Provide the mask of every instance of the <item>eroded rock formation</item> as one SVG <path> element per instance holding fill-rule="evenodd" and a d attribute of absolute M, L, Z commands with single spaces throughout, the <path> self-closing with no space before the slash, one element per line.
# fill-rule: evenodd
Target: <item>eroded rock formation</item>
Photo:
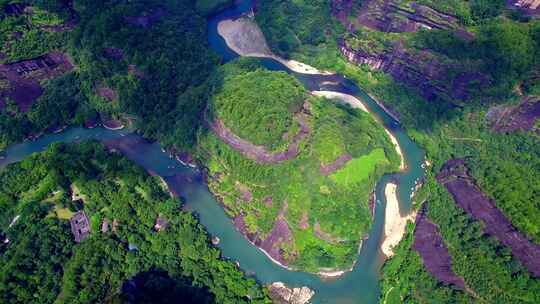
<path fill-rule="evenodd" d="M 332 12 L 346 27 L 351 30 L 361 25 L 378 31 L 399 33 L 404 32 L 415 32 L 421 28 L 434 29 L 454 29 L 459 27 L 458 21 L 457 17 L 437 10 L 428 6 L 419 4 L 415 2 L 403 3 L 393 0 L 372 0 L 366 1 L 359 6 L 352 0 L 334 0 L 332 3 Z M 359 13 L 352 15 L 356 10 Z"/>
<path fill-rule="evenodd" d="M 427 271 L 433 275 L 437 280 L 446 284 L 452 284 L 462 289 L 465 289 L 465 283 L 463 279 L 455 274 L 452 269 L 452 261 L 445 243 L 441 236 L 437 226 L 427 218 L 426 214 L 428 205 L 424 204 L 416 219 L 416 227 L 414 233 L 414 242 L 412 247 L 420 256 Z"/>
<path fill-rule="evenodd" d="M 437 176 L 437 180 L 444 185 L 453 197 L 456 204 L 475 219 L 483 222 L 485 226 L 484 231 L 498 239 L 504 245 L 510 247 L 513 256 L 518 260 L 536 277 L 540 277 L 540 245 L 534 243 L 514 227 L 508 218 L 496 207 L 494 202 L 488 197 L 482 191 L 475 183 L 470 175 L 463 159 L 455 159 L 447 162 L 443 167 Z"/>
<path fill-rule="evenodd" d="M 540 98 L 536 97 L 525 97 L 519 105 L 515 106 L 508 106 L 504 105 L 491 108 L 486 115 L 486 118 L 494 131 L 501 132 L 506 132 L 529 131 L 533 130 L 540 135 L 540 128 L 536 128 L 536 123 L 540 116 Z"/>
<path fill-rule="evenodd" d="M 437 56 L 428 51 L 419 51 L 406 49 L 401 43 L 397 43 L 380 52 L 375 52 L 371 50 L 366 50 L 352 46 L 351 43 L 345 40 L 341 40 L 338 45 L 342 54 L 350 63 L 367 65 L 373 70 L 381 70 L 391 75 L 396 81 L 401 82 L 409 86 L 416 88 L 423 97 L 429 100 L 433 100 L 437 98 L 465 100 L 469 97 L 470 93 L 474 87 L 478 85 L 483 86 L 487 81 L 483 75 L 467 68 L 456 63 L 455 66 L 450 66 L 441 62 L 441 55 Z M 451 68 L 458 70 L 463 70 L 463 72 L 459 73 L 452 79 L 448 79 Z"/>
<path fill-rule="evenodd" d="M 313 296 L 316 293 L 307 287 L 295 288 L 289 288 L 281 282 L 273 282 L 269 287 L 269 294 L 274 304 L 307 304 Z"/>

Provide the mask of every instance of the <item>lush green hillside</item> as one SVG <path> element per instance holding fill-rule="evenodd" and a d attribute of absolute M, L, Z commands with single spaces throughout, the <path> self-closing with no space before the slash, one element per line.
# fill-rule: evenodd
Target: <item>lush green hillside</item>
<path fill-rule="evenodd" d="M 216 77 L 212 106 L 213 112 L 207 115 L 207 119 L 216 121 L 221 120 L 225 126 L 244 139 L 261 145 L 265 148 L 278 147 L 274 153 L 281 153 L 297 141 L 298 153 L 289 155 L 286 160 L 276 161 L 250 158 L 243 150 L 236 148 L 212 131 L 200 134 L 199 155 L 208 169 L 210 189 L 220 197 L 229 215 L 236 218 L 236 226 L 267 251 L 273 247 L 279 248 L 279 252 L 269 252 L 273 257 L 283 263 L 303 270 L 314 271 L 325 268 L 341 269 L 350 267 L 357 251 L 360 240 L 368 231 L 371 221 L 371 213 L 368 207 L 368 200 L 375 183 L 384 172 L 396 170 L 399 165 L 399 158 L 383 129 L 369 114 L 326 99 L 313 97 L 301 87 L 293 77 L 283 73 L 263 70 L 243 61 L 224 66 Z M 333 163 L 345 155 L 350 156 L 348 160 L 325 172 L 322 167 Z M 238 223 L 241 217 L 246 227 Z M 302 137 L 296 136 L 302 132 L 307 133 Z M 273 243 L 269 240 L 280 238 Z"/>
<path fill-rule="evenodd" d="M 237 135 L 257 145 L 262 145 L 273 151 L 282 148 L 288 144 L 289 140 L 283 138 L 283 134 L 291 130 L 293 135 L 299 127 L 292 114 L 300 111 L 306 97 L 306 93 L 300 82 L 284 73 L 274 73 L 266 71 L 259 70 L 232 76 L 226 80 L 216 95 L 212 97 L 214 101 L 211 106 L 214 115 L 224 120 L 229 128 Z"/>
<path fill-rule="evenodd" d="M 156 177 L 152 177 L 120 155 L 107 153 L 100 144 L 84 143 L 79 145 L 54 145 L 44 152 L 33 156 L 2 171 L 0 175 L 0 229 L 10 242 L 0 244 L 0 303 L 73 303 L 124 302 L 133 297 L 121 286 L 133 277 L 144 289 L 137 292 L 142 302 L 152 293 L 154 282 L 162 282 L 161 286 L 155 286 L 163 298 L 171 297 L 173 301 L 189 298 L 188 303 L 266 303 L 266 296 L 253 279 L 247 279 L 232 262 L 221 260 L 219 251 L 211 246 L 205 230 L 192 215 L 181 210 L 181 202 L 170 197 Z M 75 211 L 84 210 L 90 220 L 91 234 L 80 244 L 73 241 L 68 220 Z M 158 232 L 154 227 L 159 216 L 168 222 L 167 229 Z"/>
<path fill-rule="evenodd" d="M 73 3 L 74 11 L 65 5 L 56 5 L 62 1 L 28 1 L 35 13 L 25 13 L 0 19 L 0 40 L 9 42 L 10 49 L 0 49 L 8 57 L 0 60 L 9 61 L 34 58 L 54 50 L 69 53 L 72 62 L 76 67 L 72 75 L 63 80 L 44 81 L 39 84 L 45 92 L 35 100 L 27 113 L 14 106 L 3 107 L 0 99 L 0 149 L 27 136 L 66 125 L 75 125 L 115 119 L 134 125 L 148 138 L 159 139 L 163 144 L 185 150 L 193 146 L 197 130 L 200 126 L 199 114 L 204 110 L 207 90 L 205 81 L 217 64 L 219 59 L 208 49 L 206 34 L 206 15 L 216 1 L 158 1 L 154 0 L 132 1 L 92 1 L 80 0 Z M 51 22 L 69 21 L 69 26 L 45 30 L 37 15 Z M 42 112 L 43 108 L 49 106 L 60 109 L 61 116 L 53 117 Z M 2 1 L 0 8 L 2 14 L 6 14 L 7 6 L 19 1 Z M 4 75 L 0 75 L 0 92 L 4 87 Z M 22 39 L 14 39 L 14 33 L 23 33 Z M 76 97 L 66 100 L 64 92 Z M 73 20 L 70 14 L 77 14 Z"/>
<path fill-rule="evenodd" d="M 383 9 L 382 1 L 355 2 L 335 0 L 305 3 L 287 3 L 280 1 L 264 1 L 256 18 L 275 52 L 319 67 L 344 73 L 399 114 L 410 135 L 427 151 L 427 158 L 435 164 L 427 170 L 434 176 L 445 161 L 455 158 L 466 158 L 466 163 L 478 184 L 520 231 L 538 243 L 538 182 L 540 144 L 537 115 L 531 102 L 539 93 L 538 81 L 540 50 L 540 23 L 523 15 L 518 11 L 505 9 L 505 1 L 413 1 L 426 7 L 429 14 L 417 11 L 416 19 L 429 26 L 436 22 L 441 29 L 416 27 L 404 12 L 415 12 L 410 0 L 394 1 L 401 10 L 391 8 Z M 422 194 L 416 199 L 417 203 L 427 201 L 430 207 L 429 217 L 439 228 L 454 263 L 453 269 L 478 297 L 475 301 L 491 303 L 534 303 L 537 299 L 538 281 L 498 242 L 478 228 L 481 224 L 459 209 L 443 187 L 430 176 Z M 383 270 L 383 300 L 412 303 L 433 302 L 470 302 L 465 293 L 440 283 L 426 271 L 417 253 L 411 249 L 413 230 L 396 251 L 396 256 L 387 263 Z M 287 37 L 304 37 L 311 20 L 323 20 L 325 31 L 312 31 L 318 38 L 287 41 Z M 281 21 L 294 17 L 297 21 L 293 28 Z M 369 16 L 388 16 L 380 23 Z M 346 47 L 348 59 L 343 53 L 342 46 Z M 284 9 L 285 5 L 295 6 L 295 9 Z M 508 127 L 508 121 L 513 121 L 513 127 Z M 272 33 L 290 33 L 280 36 Z M 331 13 L 335 19 L 326 18 Z M 336 25 L 336 18 L 342 25 Z"/>

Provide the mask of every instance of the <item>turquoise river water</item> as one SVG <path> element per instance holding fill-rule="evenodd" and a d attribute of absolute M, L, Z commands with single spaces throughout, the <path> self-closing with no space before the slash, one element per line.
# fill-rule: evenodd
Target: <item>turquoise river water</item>
<path fill-rule="evenodd" d="M 370 112 L 394 134 L 400 145 L 406 160 L 407 171 L 385 176 L 378 182 L 376 189 L 376 205 L 374 222 L 368 239 L 364 242 L 354 269 L 340 277 L 332 280 L 324 280 L 315 275 L 287 270 L 273 263 L 259 250 L 236 231 L 231 221 L 209 191 L 199 170 L 183 165 L 164 151 L 159 144 L 147 141 L 137 135 L 125 130 L 113 131 L 102 128 L 89 129 L 79 128 L 70 128 L 60 133 L 46 135 L 35 140 L 13 145 L 6 149 L 0 159 L 0 168 L 23 159 L 33 153 L 43 151 L 52 142 L 76 142 L 89 139 L 104 141 L 114 140 L 122 143 L 121 151 L 129 158 L 149 171 L 161 176 L 167 181 L 171 190 L 186 199 L 186 208 L 197 214 L 200 221 L 207 229 L 210 234 L 220 237 L 219 247 L 222 251 L 223 256 L 239 262 L 242 269 L 249 275 L 253 275 L 262 283 L 270 283 L 280 281 L 291 287 L 307 286 L 317 292 L 311 302 L 336 304 L 355 303 L 377 303 L 380 296 L 379 279 L 384 257 L 380 249 L 384 227 L 384 210 L 385 206 L 384 191 L 385 186 L 390 180 L 397 181 L 401 212 L 408 213 L 411 207 L 410 197 L 416 182 L 424 176 L 422 165 L 425 153 L 409 138 L 396 121 L 362 90 L 344 77 L 337 75 L 330 76 L 308 75 L 293 73 L 277 62 L 267 59 L 260 60 L 269 69 L 287 71 L 296 77 L 310 90 L 329 90 L 354 95 L 364 101 Z M 251 1 L 242 1 L 238 4 L 210 18 L 208 32 L 210 46 L 227 62 L 237 57 L 226 45 L 222 38 L 217 34 L 217 25 L 220 20 L 239 17 L 251 8 Z M 329 81 L 336 83 L 331 85 L 321 85 Z"/>

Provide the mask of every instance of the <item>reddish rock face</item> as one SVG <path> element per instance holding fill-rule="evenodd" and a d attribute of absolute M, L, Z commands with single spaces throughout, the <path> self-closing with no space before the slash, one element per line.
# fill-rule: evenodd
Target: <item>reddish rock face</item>
<path fill-rule="evenodd" d="M 463 279 L 455 274 L 452 269 L 452 261 L 447 248 L 439 232 L 438 227 L 427 218 L 426 213 L 426 206 L 425 204 L 417 216 L 416 221 L 416 227 L 414 233 L 414 242 L 412 248 L 419 253 L 424 265 L 429 273 L 430 273 L 438 280 L 446 284 L 452 284 L 462 289 L 465 289 L 465 283 Z"/>
<path fill-rule="evenodd" d="M 399 4 L 392 0 L 372 0 L 366 1 L 359 5 L 350 0 L 334 0 L 332 3 L 332 12 L 334 16 L 344 24 L 346 28 L 352 31 L 360 25 L 379 31 L 400 33 L 405 32 L 415 32 L 422 28 L 434 29 L 450 29 L 459 27 L 457 17 L 438 11 L 430 7 L 412 2 L 404 8 Z M 358 12 L 353 16 L 350 15 L 354 12 Z"/>
<path fill-rule="evenodd" d="M 512 254 L 519 261 L 536 277 L 540 277 L 540 245 L 534 243 L 512 226 L 510 221 L 481 190 L 470 176 L 463 160 L 459 159 L 447 161 L 437 176 L 437 180 L 446 187 L 453 197 L 456 204 L 469 214 L 475 219 L 483 222 L 485 226 L 484 232 L 495 237 L 504 245 L 511 248 Z"/>
<path fill-rule="evenodd" d="M 381 53 L 369 53 L 364 50 L 357 50 L 349 46 L 346 41 L 340 41 L 339 46 L 341 53 L 349 62 L 357 64 L 366 64 L 373 70 L 380 70 L 389 74 L 397 81 L 418 89 L 419 93 L 428 100 L 433 100 L 439 97 L 442 98 L 449 96 L 453 99 L 464 100 L 468 99 L 470 91 L 476 86 L 483 86 L 487 84 L 487 78 L 478 72 L 463 72 L 459 74 L 452 80 L 448 82 L 448 76 L 452 67 L 442 64 L 435 55 L 427 51 L 418 51 L 408 50 L 398 43 Z"/>
<path fill-rule="evenodd" d="M 321 174 L 326 176 L 331 174 L 344 167 L 349 161 L 353 159 L 351 155 L 347 154 L 346 154 L 339 156 L 335 161 L 329 164 L 321 164 L 320 166 L 320 170 Z"/>
<path fill-rule="evenodd" d="M 217 118 L 210 124 L 210 128 L 218 138 L 235 150 L 239 152 L 246 157 L 262 164 L 279 163 L 296 158 L 299 153 L 299 143 L 308 136 L 311 131 L 307 121 L 307 110 L 305 109 L 295 115 L 295 120 L 300 124 L 300 129 L 298 133 L 294 135 L 286 151 L 273 153 L 268 151 L 264 146 L 255 145 L 248 141 L 239 137 L 226 127 L 223 121 Z"/>
<path fill-rule="evenodd" d="M 6 82 L 6 87 L 0 90 L 0 99 L 5 102 L 9 99 L 14 101 L 18 106 L 20 111 L 25 112 L 29 110 L 32 105 L 42 94 L 43 90 L 40 84 L 41 81 L 57 77 L 73 69 L 73 66 L 66 54 L 58 52 L 53 52 L 33 59 L 21 61 L 9 64 L 0 65 L 0 80 Z"/>
<path fill-rule="evenodd" d="M 501 106 L 490 109 L 486 118 L 491 122 L 491 126 L 494 131 L 501 132 L 509 132 L 528 131 L 533 130 L 537 121 L 540 117 L 540 98 L 526 97 L 519 106 L 511 107 L 513 106 L 507 107 Z M 536 130 L 537 134 L 540 134 L 540 130 Z"/>

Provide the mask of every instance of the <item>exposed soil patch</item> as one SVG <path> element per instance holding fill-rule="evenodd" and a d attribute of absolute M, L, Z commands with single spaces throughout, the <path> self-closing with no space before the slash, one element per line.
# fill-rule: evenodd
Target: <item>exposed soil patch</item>
<path fill-rule="evenodd" d="M 248 141 L 239 137 L 224 125 L 223 121 L 219 119 L 215 119 L 210 125 L 211 130 L 225 143 L 248 158 L 256 161 L 259 163 L 264 164 L 279 163 L 296 158 L 299 153 L 299 143 L 308 136 L 311 131 L 307 121 L 308 111 L 304 109 L 295 115 L 295 120 L 300 124 L 300 130 L 293 138 L 286 151 L 271 153 L 263 146 L 255 145 Z"/>
<path fill-rule="evenodd" d="M 321 174 L 326 176 L 331 174 L 344 167 L 349 161 L 353 159 L 351 155 L 349 154 L 345 154 L 340 156 L 335 160 L 335 161 L 327 165 L 323 164 L 320 165 L 320 170 Z"/>
<path fill-rule="evenodd" d="M 253 200 L 253 196 L 248 186 L 242 184 L 238 182 L 235 184 L 236 188 L 240 193 L 241 195 L 241 199 L 245 202 L 250 202 Z"/>
<path fill-rule="evenodd" d="M 357 15 L 351 16 L 355 10 L 356 4 L 351 0 L 334 0 L 332 3 L 332 11 L 334 16 L 344 24 L 347 29 L 352 30 L 357 29 L 359 24 L 372 29 L 384 32 L 393 32 L 397 33 L 408 32 L 415 32 L 421 28 L 436 29 L 447 29 L 458 28 L 458 21 L 457 17 L 438 11 L 430 7 L 412 2 L 408 4 L 399 4 L 391 0 L 372 0 L 362 3 Z"/>
<path fill-rule="evenodd" d="M 463 279 L 455 274 L 452 269 L 452 261 L 447 248 L 441 236 L 437 226 L 426 217 L 426 204 L 424 204 L 416 219 L 416 227 L 414 233 L 414 242 L 412 248 L 419 253 L 424 265 L 429 273 L 430 273 L 441 282 L 448 284 L 452 284 L 464 290 L 465 288 L 465 283 Z"/>
<path fill-rule="evenodd" d="M 97 88 L 97 95 L 111 102 L 113 101 L 117 101 L 118 99 L 118 94 L 116 91 L 109 87 L 105 86 L 101 86 Z"/>
<path fill-rule="evenodd" d="M 540 117 L 540 98 L 536 97 L 526 97 L 519 106 L 499 106 L 491 108 L 487 113 L 486 117 L 491 124 L 492 130 L 499 132 L 507 132 L 528 131 L 533 130 L 537 121 Z M 540 130 L 536 130 L 537 134 L 540 134 Z"/>
<path fill-rule="evenodd" d="M 144 13 L 143 15 L 137 16 L 131 16 L 125 17 L 125 19 L 129 24 L 142 27 L 144 28 L 148 28 L 152 27 L 155 23 L 159 22 L 162 18 L 166 16 L 166 12 L 165 10 L 161 8 L 157 8 Z"/>
<path fill-rule="evenodd" d="M 73 69 L 73 66 L 69 59 L 67 54 L 56 52 L 53 52 L 33 59 L 21 61 L 9 64 L 5 64 L 0 65 L 0 83 L 4 83 L 5 85 L 0 86 L 0 100 L 6 101 L 9 99 L 15 101 L 22 112 L 26 112 L 36 100 L 43 92 L 40 82 L 48 79 L 52 79 L 61 75 Z"/>
<path fill-rule="evenodd" d="M 301 218 L 299 223 L 299 227 L 301 230 L 305 230 L 309 228 L 309 215 L 307 211 L 304 211 Z"/>
<path fill-rule="evenodd" d="M 502 244 L 511 248 L 512 254 L 519 261 L 536 277 L 540 277 L 540 245 L 534 243 L 517 230 L 498 208 L 497 209 L 494 202 L 484 194 L 471 177 L 463 159 L 455 159 L 447 162 L 443 167 L 437 176 L 437 180 L 446 187 L 453 197 L 457 205 L 467 212 L 474 218 L 481 221 L 485 224 L 484 231 L 488 234 L 497 238 Z"/>
<path fill-rule="evenodd" d="M 263 199 L 263 203 L 268 207 L 272 207 L 273 203 L 273 198 L 270 196 L 268 196 Z"/>

